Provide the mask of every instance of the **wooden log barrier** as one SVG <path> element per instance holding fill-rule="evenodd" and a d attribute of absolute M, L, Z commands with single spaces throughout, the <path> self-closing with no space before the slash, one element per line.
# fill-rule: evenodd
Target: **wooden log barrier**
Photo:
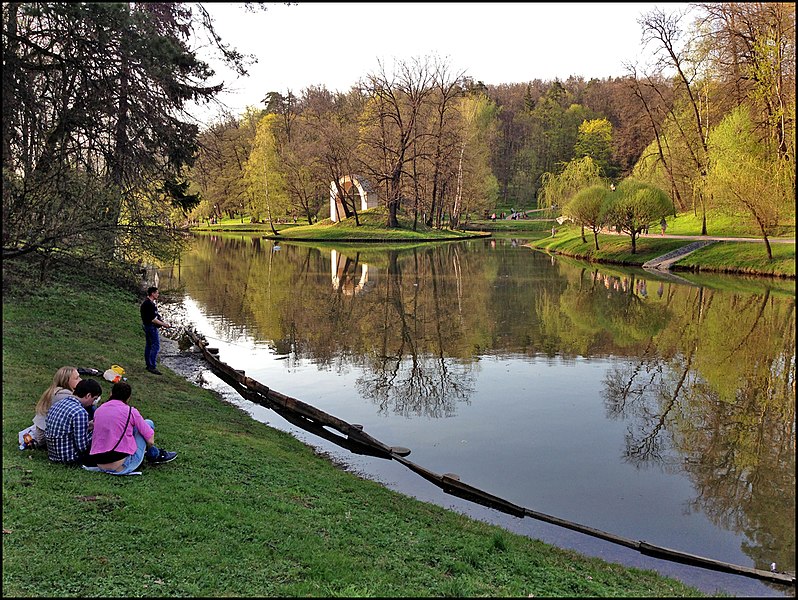
<path fill-rule="evenodd" d="M 397 461 L 447 493 L 517 517 L 528 517 L 559 526 L 626 547 L 656 558 L 722 572 L 729 573 L 795 587 L 795 574 L 767 571 L 733 564 L 654 545 L 644 541 L 636 541 L 556 517 L 522 507 L 463 482 L 454 474 L 437 474 L 405 458 L 411 452 L 406 448 L 387 445 L 365 433 L 362 425 L 348 423 L 299 400 L 277 392 L 245 375 L 244 371 L 234 369 L 219 359 L 217 348 L 208 348 L 205 340 L 187 329 L 187 334 L 195 345 L 202 351 L 203 356 L 214 371 L 243 397 L 274 410 L 289 422 L 353 452 Z M 328 427 L 340 432 L 342 437 L 329 431 Z"/>

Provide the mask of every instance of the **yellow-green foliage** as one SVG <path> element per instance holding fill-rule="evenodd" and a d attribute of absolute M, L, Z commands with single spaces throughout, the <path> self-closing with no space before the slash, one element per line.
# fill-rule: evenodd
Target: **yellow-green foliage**
<path fill-rule="evenodd" d="M 616 190 L 610 193 L 606 206 L 605 223 L 616 226 L 622 231 L 628 233 L 631 237 L 633 254 L 636 250 L 635 239 L 643 229 L 658 221 L 671 212 L 672 206 L 667 194 L 655 186 L 631 178 L 627 178 L 619 184 Z"/>
<path fill-rule="evenodd" d="M 603 181 L 600 175 L 599 165 L 589 156 L 584 156 L 572 160 L 566 165 L 560 174 L 545 172 L 541 178 L 542 185 L 538 195 L 538 203 L 540 207 L 564 206 L 580 190 L 593 185 L 600 185 Z"/>
<path fill-rule="evenodd" d="M 711 133 L 709 139 L 710 167 L 707 179 L 714 203 L 723 211 L 744 216 L 764 235 L 771 235 L 779 224 L 790 213 L 794 216 L 794 164 L 788 168 L 773 149 L 763 142 L 755 131 L 747 108 L 742 106 L 729 113 Z"/>
<path fill-rule="evenodd" d="M 265 213 L 270 216 L 283 213 L 289 204 L 289 199 L 285 189 L 284 176 L 280 169 L 281 161 L 277 152 L 277 146 L 274 130 L 278 116 L 274 114 L 267 114 L 260 119 L 257 124 L 257 131 L 251 153 L 245 165 L 244 176 L 250 201 L 249 205 L 255 216 Z"/>

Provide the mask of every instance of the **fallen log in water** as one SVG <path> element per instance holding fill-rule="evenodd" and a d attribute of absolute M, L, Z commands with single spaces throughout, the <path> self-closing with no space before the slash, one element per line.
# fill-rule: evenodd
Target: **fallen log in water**
<path fill-rule="evenodd" d="M 244 371 L 236 370 L 219 359 L 215 348 L 208 348 L 205 340 L 187 329 L 187 334 L 195 345 L 201 350 L 204 357 L 215 373 L 243 397 L 253 402 L 274 410 L 288 421 L 343 448 L 359 454 L 366 454 L 399 462 L 449 494 L 521 518 L 525 516 L 556 525 L 632 549 L 649 556 L 711 570 L 745 576 L 781 584 L 795 586 L 795 574 L 767 571 L 733 564 L 654 545 L 644 541 L 636 541 L 522 507 L 462 482 L 456 474 L 437 474 L 405 458 L 411 451 L 405 448 L 387 445 L 365 433 L 362 426 L 348 423 L 301 401 L 278 392 L 246 376 Z M 326 428 L 331 428 L 343 434 L 339 436 Z"/>

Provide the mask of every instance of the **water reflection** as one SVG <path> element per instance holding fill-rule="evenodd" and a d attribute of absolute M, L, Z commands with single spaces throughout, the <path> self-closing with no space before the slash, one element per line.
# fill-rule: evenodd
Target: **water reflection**
<path fill-rule="evenodd" d="M 356 252 L 354 259 L 340 253 L 336 250 L 332 249 L 330 254 L 331 276 L 333 289 L 341 292 L 347 295 L 352 295 L 374 287 L 376 273 L 370 275 L 369 270 L 369 265 L 366 263 L 361 263 L 359 253 Z"/>
<path fill-rule="evenodd" d="M 523 458 L 541 451 L 520 437 L 504 438 L 511 426 L 529 422 L 534 406 L 507 397 L 528 385 L 539 403 L 539 384 L 528 367 L 542 360 L 558 361 L 572 369 L 555 393 L 564 400 L 572 393 L 594 397 L 603 407 L 608 422 L 622 424 L 621 439 L 591 448 L 609 463 L 619 462 L 641 472 L 653 470 L 689 481 L 692 494 L 682 503 L 683 516 L 701 515 L 721 531 L 734 533 L 737 545 L 758 569 L 767 569 L 775 561 L 781 571 L 795 569 L 795 285 L 727 278 L 668 277 L 633 269 L 597 266 L 547 256 L 513 244 L 494 240 L 396 250 L 337 250 L 284 244 L 280 252 L 259 238 L 210 236 L 198 238 L 177 269 L 161 273 L 161 288 L 182 286 L 208 315 L 218 316 L 218 331 L 233 340 L 244 332 L 287 358 L 287 367 L 312 364 L 353 381 L 357 396 L 376 408 L 377 415 L 416 419 L 460 418 L 479 408 L 487 453 L 497 438 L 513 446 L 504 460 L 519 460 L 509 470 L 533 469 Z M 536 493 L 533 471 L 529 471 L 530 488 L 520 489 L 518 503 L 555 514 L 559 512 L 526 500 Z M 483 385 L 485 364 L 499 359 L 509 365 L 505 373 Z M 630 503 L 625 518 L 647 524 L 659 516 Z M 585 367 L 608 364 L 594 388 L 584 387 Z M 600 497 L 591 489 L 588 511 L 619 501 L 615 496 Z M 616 524 L 592 521 L 589 511 L 574 519 L 616 532 Z M 512 382 L 512 394 L 496 391 Z M 473 464 L 485 460 L 480 454 L 468 457 Z M 706 541 L 695 540 L 698 554 Z M 690 551 L 689 530 L 682 533 Z M 439 471 L 459 469 L 446 464 Z M 659 499 L 645 498 L 654 507 Z"/>

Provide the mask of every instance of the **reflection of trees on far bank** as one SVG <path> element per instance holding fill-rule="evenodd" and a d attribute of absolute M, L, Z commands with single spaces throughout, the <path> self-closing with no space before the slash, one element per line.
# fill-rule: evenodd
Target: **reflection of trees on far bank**
<path fill-rule="evenodd" d="M 449 359 L 450 352 L 447 345 L 452 314 L 442 288 L 445 284 L 437 275 L 441 255 L 430 252 L 418 253 L 414 251 L 411 260 L 400 263 L 397 251 L 389 251 L 388 269 L 386 274 L 383 300 L 379 308 L 382 312 L 382 325 L 378 346 L 366 362 L 366 368 L 357 381 L 357 388 L 361 395 L 375 403 L 381 412 L 390 411 L 405 416 L 444 417 L 454 415 L 457 402 L 467 402 L 475 386 L 470 372 L 474 361 Z M 456 246 L 446 254 L 455 266 L 449 283 L 453 285 L 457 304 L 462 307 L 462 282 L 460 278 L 460 256 Z"/>
<path fill-rule="evenodd" d="M 759 568 L 767 569 L 773 561 L 783 569 L 795 569 L 795 311 L 794 298 L 772 296 L 767 290 L 761 296 L 718 293 L 701 288 L 684 287 L 669 303 L 670 321 L 667 328 L 649 339 L 650 347 L 639 359 L 619 361 L 607 373 L 603 395 L 609 416 L 628 421 L 624 457 L 636 466 L 657 465 L 669 472 L 687 472 L 695 485 L 696 495 L 688 509 L 702 511 L 719 526 L 744 535 L 751 541 L 742 547 Z"/>
<path fill-rule="evenodd" d="M 523 250 L 501 240 L 439 245 L 401 251 L 327 250 L 283 243 L 279 252 L 272 251 L 272 242 L 200 237 L 179 268 L 193 270 L 184 283 L 189 294 L 212 315 L 225 315 L 224 328 L 250 331 L 286 357 L 286 362 L 307 361 L 339 373 L 357 368 L 356 391 L 386 414 L 434 417 L 456 415 L 458 404 L 471 401 L 481 356 L 554 357 L 567 361 L 580 357 L 611 358 L 601 392 L 608 416 L 627 422 L 624 456 L 634 466 L 689 474 L 697 492 L 689 510 L 702 510 L 720 526 L 744 534 L 750 542 L 744 549 L 761 569 L 776 561 L 780 569 L 794 568 L 795 410 L 795 295 L 769 292 L 767 285 L 749 292 L 718 291 L 698 285 L 685 285 L 638 270 L 555 260 L 542 253 Z M 182 284 L 179 269 L 162 273 L 162 287 L 167 276 Z"/>

